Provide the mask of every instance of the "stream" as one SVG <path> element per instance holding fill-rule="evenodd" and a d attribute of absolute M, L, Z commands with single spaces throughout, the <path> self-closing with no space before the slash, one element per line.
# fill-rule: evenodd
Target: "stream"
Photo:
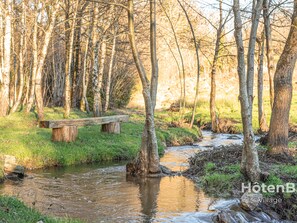
<path fill-rule="evenodd" d="M 84 165 L 59 168 L 52 168 L 27 172 L 28 177 L 23 180 L 18 182 L 12 181 L 7 181 L 2 185 L 0 185 L 0 194 L 13 195 L 21 199 L 28 205 L 35 208 L 44 214 L 63 217 L 77 218 L 89 222 L 211 222 L 214 215 L 223 208 L 227 208 L 233 204 L 239 203 L 237 199 L 231 200 L 217 199 L 207 195 L 191 180 L 182 176 L 144 179 L 137 179 L 126 176 L 125 169 L 125 162 Z M 170 147 L 167 149 L 165 154 L 161 159 L 161 163 L 171 169 L 177 171 L 186 169 L 188 166 L 187 159 L 195 153 L 207 149 L 222 145 L 237 144 L 242 143 L 242 135 L 216 134 L 207 131 L 203 131 L 203 141 L 192 146 Z"/>

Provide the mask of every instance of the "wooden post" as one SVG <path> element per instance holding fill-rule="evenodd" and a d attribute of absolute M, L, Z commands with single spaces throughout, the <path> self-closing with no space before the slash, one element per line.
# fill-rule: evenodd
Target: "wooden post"
<path fill-rule="evenodd" d="M 102 126 L 102 132 L 112 133 L 116 134 L 120 134 L 120 122 L 116 122 L 112 123 L 104 124 Z"/>
<path fill-rule="evenodd" d="M 78 130 L 77 126 L 63 126 L 65 127 L 57 128 L 53 128 L 52 131 L 52 141 L 59 142 L 73 142 L 75 141 L 78 134 Z"/>

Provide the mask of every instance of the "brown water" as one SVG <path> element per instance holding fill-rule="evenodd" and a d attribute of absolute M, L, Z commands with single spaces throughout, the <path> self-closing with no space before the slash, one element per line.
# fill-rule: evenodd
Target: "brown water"
<path fill-rule="evenodd" d="M 227 206 L 226 202 L 229 204 L 239 202 L 235 200 L 231 201 L 217 200 L 208 196 L 192 181 L 182 176 L 147 179 L 140 180 L 126 176 L 125 169 L 125 163 L 107 163 L 103 165 L 98 164 L 47 169 L 27 173 L 29 176 L 20 182 L 16 182 L 8 181 L 0 187 L 0 194 L 14 195 L 18 197 L 27 204 L 34 207 L 43 213 L 55 216 L 78 218 L 90 222 L 194 222 L 211 222 L 215 212 L 209 210 L 209 206 L 215 203 L 221 206 Z M 204 141 L 193 146 L 186 146 L 169 148 L 161 160 L 162 164 L 173 170 L 182 170 L 187 168 L 187 158 L 197 152 L 204 149 L 214 147 L 219 145 L 241 143 L 241 136 L 219 135 L 213 135 L 209 132 L 204 132 Z"/>

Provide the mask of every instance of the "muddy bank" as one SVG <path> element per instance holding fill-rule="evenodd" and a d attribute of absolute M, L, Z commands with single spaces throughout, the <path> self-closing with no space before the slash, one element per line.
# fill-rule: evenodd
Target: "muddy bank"
<path fill-rule="evenodd" d="M 190 168 L 183 173 L 190 178 L 195 178 L 202 186 L 207 193 L 214 194 L 216 195 L 220 190 L 224 190 L 228 191 L 228 196 L 235 198 L 239 198 L 242 195 L 241 188 L 242 183 L 247 183 L 247 182 L 240 173 L 240 164 L 242 153 L 242 146 L 238 145 L 233 145 L 229 146 L 219 147 L 211 150 L 203 151 L 198 153 L 189 159 Z M 260 166 L 262 172 L 270 173 L 266 180 L 266 184 L 277 184 L 291 182 L 297 182 L 297 174 L 294 175 L 292 170 L 297 172 L 296 161 L 294 158 L 290 159 L 280 156 L 270 156 L 266 154 L 266 150 L 259 146 L 258 150 L 259 154 Z M 264 196 L 270 199 L 264 199 L 259 208 L 266 213 L 273 212 L 277 213 L 282 220 L 297 221 L 297 193 L 289 194 L 267 194 Z M 271 202 L 271 200 L 278 200 L 282 202 Z"/>

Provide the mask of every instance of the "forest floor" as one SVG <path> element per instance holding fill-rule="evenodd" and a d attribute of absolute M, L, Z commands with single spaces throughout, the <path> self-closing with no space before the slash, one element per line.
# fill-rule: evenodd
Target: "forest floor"
<path fill-rule="evenodd" d="M 196 180 L 199 185 L 209 194 L 216 197 L 239 197 L 243 194 L 242 190 L 242 183 L 248 186 L 248 181 L 243 176 L 240 171 L 240 165 L 242 154 L 242 146 L 238 145 L 232 145 L 225 147 L 219 147 L 212 150 L 204 151 L 198 153 L 190 159 L 190 167 L 184 174 L 189 177 Z M 258 182 L 268 185 L 284 185 L 287 183 L 297 183 L 297 157 L 289 159 L 280 156 L 276 157 L 267 155 L 265 147 L 259 145 L 258 148 L 261 172 L 262 171 L 270 174 L 264 182 Z M 264 197 L 270 199 L 264 199 L 261 205 L 265 209 L 269 209 L 279 214 L 282 219 L 297 221 L 297 193 L 270 193 L 263 193 Z M 270 202 L 279 200 L 281 202 Z"/>
<path fill-rule="evenodd" d="M 116 160 L 130 160 L 134 158 L 139 150 L 144 123 L 144 117 L 142 112 L 123 110 L 116 113 L 130 114 L 130 122 L 121 124 L 121 134 L 109 134 L 100 132 L 101 126 L 88 126 L 79 128 L 78 138 L 75 142 L 69 143 L 51 141 L 51 129 L 45 129 L 39 128 L 35 113 L 26 114 L 22 112 L 18 112 L 4 118 L 0 118 L 0 144 L 1 146 L 0 155 L 11 155 L 16 157 L 19 164 L 29 169 L 42 168 L 52 166 L 64 166 L 77 164 Z M 161 117 L 156 117 L 156 127 L 160 154 L 164 153 L 166 146 L 190 144 L 198 140 L 198 130 L 184 127 L 171 127 L 169 122 Z M 63 119 L 63 110 L 60 108 L 46 108 L 45 113 L 45 120 Z M 87 114 L 77 110 L 71 113 L 71 119 L 82 118 L 87 117 Z M 112 111 L 109 115 L 116 114 Z"/>

